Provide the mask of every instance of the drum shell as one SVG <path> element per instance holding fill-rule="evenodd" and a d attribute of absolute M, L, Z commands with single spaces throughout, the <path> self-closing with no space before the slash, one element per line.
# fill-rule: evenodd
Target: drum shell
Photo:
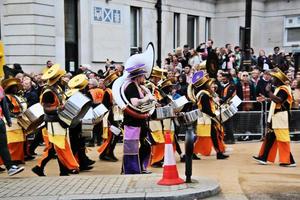
<path fill-rule="evenodd" d="M 22 115 L 18 117 L 18 122 L 21 127 L 27 132 L 33 131 L 34 130 L 40 126 L 43 123 L 44 119 L 44 111 L 43 107 L 40 103 L 36 103 L 26 110 Z"/>
<path fill-rule="evenodd" d="M 100 122 L 100 120 L 101 122 L 104 116 L 108 111 L 108 109 L 103 105 L 105 104 L 101 104 L 99 105 L 93 109 L 94 117 L 94 123 L 96 124 Z"/>
<path fill-rule="evenodd" d="M 59 118 L 68 125 L 72 128 L 73 127 L 74 127 L 80 123 L 82 118 L 83 118 L 90 108 L 92 104 L 92 101 L 80 92 L 78 92 L 69 98 L 65 104 L 64 109 L 63 111 L 59 112 Z"/>
<path fill-rule="evenodd" d="M 160 107 L 156 108 L 156 115 L 157 119 L 162 119 L 171 118 L 175 117 L 175 115 L 173 107 L 169 106 L 163 106 L 165 107 Z"/>

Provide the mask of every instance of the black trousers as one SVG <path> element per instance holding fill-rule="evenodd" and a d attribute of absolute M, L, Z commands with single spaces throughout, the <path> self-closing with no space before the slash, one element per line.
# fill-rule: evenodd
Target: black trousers
<path fill-rule="evenodd" d="M 34 153 L 36 148 L 40 145 L 39 144 L 43 142 L 43 140 L 42 129 L 38 129 L 34 134 L 34 138 L 29 147 L 29 153 Z"/>
<path fill-rule="evenodd" d="M 140 160 L 140 169 L 145 170 L 145 165 L 148 165 L 147 160 L 148 162 L 150 157 L 151 151 L 151 145 L 148 138 L 149 130 L 147 125 L 141 127 L 140 140 L 139 156 Z"/>
<path fill-rule="evenodd" d="M 2 159 L 7 170 L 9 170 L 11 168 L 12 164 L 11 157 L 8 149 L 7 140 L 6 129 L 4 121 L 1 118 L 0 121 L 0 155 Z"/>

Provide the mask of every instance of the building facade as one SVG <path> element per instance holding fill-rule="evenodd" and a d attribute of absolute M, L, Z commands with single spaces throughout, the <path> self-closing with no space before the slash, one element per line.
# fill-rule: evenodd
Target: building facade
<path fill-rule="evenodd" d="M 109 59 L 122 63 L 136 50 L 144 50 L 149 41 L 153 42 L 157 47 L 157 19 L 156 0 L 0 0 L 0 7 L 1 39 L 5 45 L 6 64 L 20 63 L 26 72 L 39 71 L 44 67 L 47 60 L 62 64 L 69 71 L 75 71 L 79 64 L 85 63 L 94 66 L 95 71 L 102 66 Z M 241 44 L 243 29 L 245 22 L 245 0 L 162 0 L 162 58 L 179 46 L 187 44 L 191 47 L 195 47 L 210 38 L 214 39 L 214 46 L 224 46 L 227 42 L 237 46 Z M 256 51 L 263 49 L 271 53 L 274 46 L 278 46 L 287 51 L 297 49 L 300 44 L 300 0 L 253 0 L 252 7 L 252 46 Z"/>

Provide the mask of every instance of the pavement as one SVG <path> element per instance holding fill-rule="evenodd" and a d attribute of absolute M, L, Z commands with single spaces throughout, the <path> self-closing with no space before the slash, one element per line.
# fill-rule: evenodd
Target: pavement
<path fill-rule="evenodd" d="M 300 171 L 299 166 L 292 168 L 280 167 L 278 161 L 274 164 L 263 165 L 259 165 L 250 157 L 257 154 L 262 143 L 257 141 L 255 142 L 245 142 L 227 146 L 233 150 L 228 160 L 216 160 L 215 156 L 201 157 L 202 160 L 193 161 L 193 183 L 174 186 L 159 186 L 155 183 L 162 177 L 162 168 L 149 168 L 154 173 L 150 175 L 120 175 L 122 151 L 122 144 L 118 144 L 116 150 L 116 155 L 120 160 L 116 163 L 100 161 L 99 162 L 96 147 L 90 148 L 88 152 L 89 157 L 97 161 L 92 170 L 88 172 L 83 172 L 78 175 L 72 175 L 68 177 L 58 177 L 58 165 L 56 160 L 51 160 L 48 164 L 45 171 L 48 177 L 37 177 L 31 172 L 31 168 L 37 163 L 37 160 L 26 162 L 25 171 L 13 177 L 8 177 L 6 173 L 0 173 L 0 199 L 41 199 L 45 200 L 50 199 L 153 199 L 157 198 L 172 199 L 195 199 L 204 198 L 210 195 L 207 199 L 213 200 L 230 199 L 238 200 L 249 199 L 300 199 Z M 300 159 L 300 142 L 292 142 L 291 145 L 292 152 L 296 162 Z M 179 157 L 176 153 L 177 165 L 180 177 L 184 179 L 185 169 L 185 164 L 179 162 Z M 42 147 L 39 147 L 38 153 L 42 153 Z"/>

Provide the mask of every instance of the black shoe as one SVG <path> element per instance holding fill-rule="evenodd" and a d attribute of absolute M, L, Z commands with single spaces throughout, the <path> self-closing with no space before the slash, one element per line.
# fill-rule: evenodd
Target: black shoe
<path fill-rule="evenodd" d="M 151 167 L 156 168 L 160 168 L 164 165 L 163 164 L 162 162 L 155 162 L 157 163 L 153 163 L 151 166 Z"/>
<path fill-rule="evenodd" d="M 36 166 L 32 168 L 32 172 L 39 176 L 46 176 L 44 173 L 43 169 L 40 167 L 38 166 Z"/>
<path fill-rule="evenodd" d="M 186 158 L 186 156 L 184 155 L 180 157 L 180 162 L 185 162 Z"/>
<path fill-rule="evenodd" d="M 34 160 L 35 158 L 35 157 L 31 155 L 26 155 L 28 156 L 25 156 L 24 160 L 27 161 Z"/>
<path fill-rule="evenodd" d="M 106 155 L 102 156 L 103 155 L 99 156 L 100 160 L 111 162 L 116 162 L 118 161 Z"/>
<path fill-rule="evenodd" d="M 71 170 L 68 172 L 71 174 L 79 174 L 79 171 L 75 169 Z"/>
<path fill-rule="evenodd" d="M 88 159 L 87 162 L 88 167 L 89 166 L 95 164 L 96 161 Z"/>
<path fill-rule="evenodd" d="M 81 166 L 79 167 L 80 171 L 87 171 L 93 169 L 93 166 Z"/>
<path fill-rule="evenodd" d="M 296 167 L 296 163 L 290 163 L 292 164 L 284 163 L 280 163 L 280 166 L 283 167 Z"/>
<path fill-rule="evenodd" d="M 224 153 L 217 153 L 217 159 L 226 159 L 230 156 L 226 155 L 222 154 Z"/>
<path fill-rule="evenodd" d="M 253 156 L 253 159 L 257 162 L 262 165 L 267 165 L 267 161 L 264 160 L 259 157 Z"/>
<path fill-rule="evenodd" d="M 152 174 L 152 172 L 147 170 L 142 170 L 142 174 Z"/>
<path fill-rule="evenodd" d="M 202 159 L 195 154 L 193 154 L 192 157 L 193 160 L 200 160 Z"/>
<path fill-rule="evenodd" d="M 113 153 L 110 157 L 117 162 L 118 160 L 118 159 Z"/>
<path fill-rule="evenodd" d="M 0 172 L 4 172 L 6 170 L 4 168 L 0 167 Z"/>

